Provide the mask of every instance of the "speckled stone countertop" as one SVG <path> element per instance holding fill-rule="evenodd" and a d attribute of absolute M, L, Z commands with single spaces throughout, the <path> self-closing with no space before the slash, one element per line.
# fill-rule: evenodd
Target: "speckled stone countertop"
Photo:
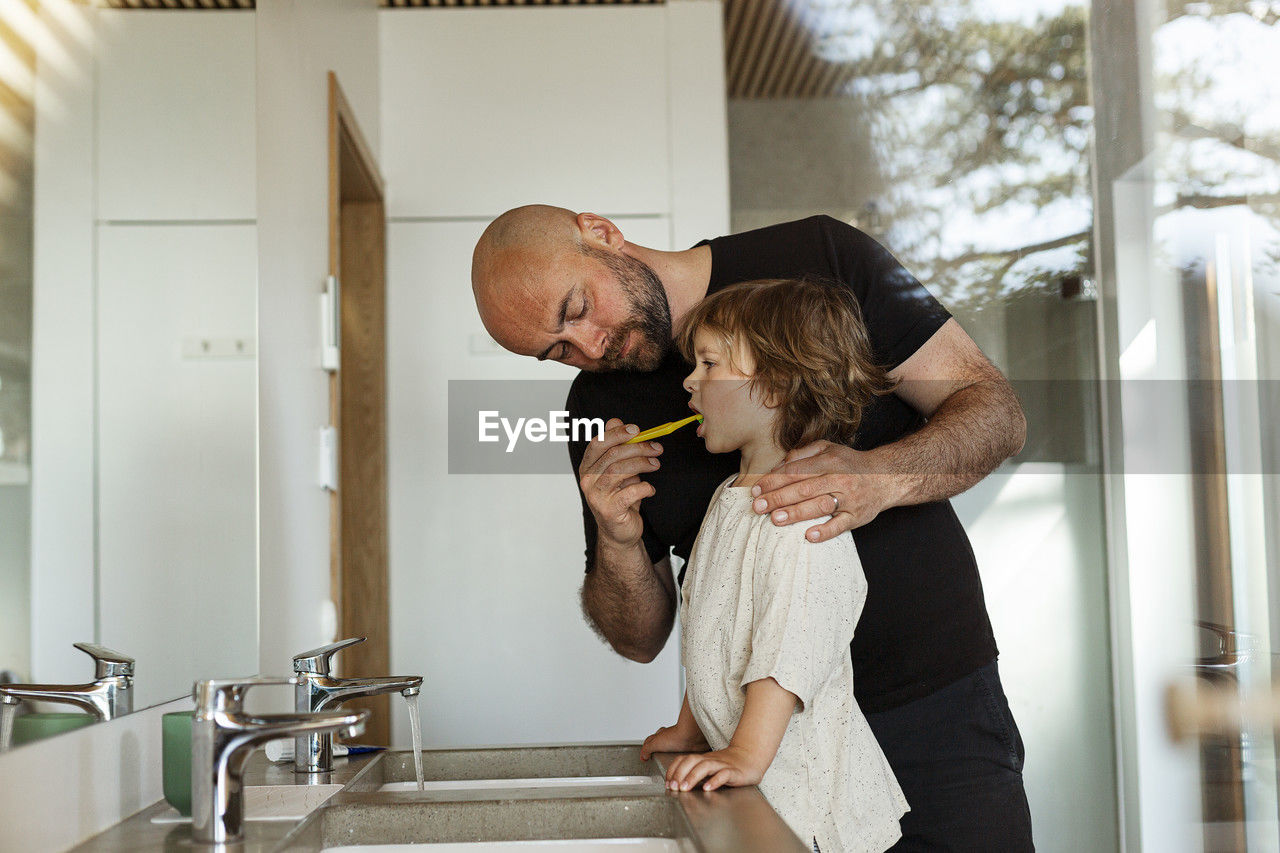
<path fill-rule="evenodd" d="M 152 818 L 172 812 L 165 800 L 157 802 L 74 848 L 72 853 L 122 853 L 126 851 L 175 851 L 210 850 L 211 846 L 194 844 L 190 823 L 153 824 Z M 295 774 L 291 763 L 273 764 L 266 759 L 265 753 L 259 750 L 247 762 L 244 777 L 245 786 L 327 784 L 347 784 L 381 756 L 377 753 L 335 760 L 333 772 L 306 776 Z M 299 825 L 300 821 L 266 821 L 253 820 L 245 822 L 245 841 L 233 849 L 240 853 L 266 853 L 277 849 L 285 837 Z"/>
<path fill-rule="evenodd" d="M 301 821 L 245 821 L 245 841 L 228 849 L 246 853 L 317 853 L 333 846 L 541 839 L 652 837 L 675 839 L 688 853 L 803 853 L 808 850 L 777 815 L 756 788 L 725 789 L 714 792 L 667 793 L 662 784 L 666 755 L 641 763 L 637 745 L 575 746 L 423 751 L 424 769 L 427 780 L 501 779 L 612 776 L 649 776 L 643 783 L 604 786 L 588 784 L 553 788 L 502 788 L 490 790 L 379 791 L 383 784 L 414 779 L 411 752 L 389 752 L 336 761 L 334 771 L 316 778 L 294 775 L 291 765 L 271 765 L 259 751 L 246 767 L 245 785 L 345 784 L 345 788 Z M 184 851 L 212 849 L 193 843 L 190 824 L 154 824 L 151 819 L 169 809 L 162 800 L 75 848 L 76 853 L 117 853 L 121 851 Z"/>

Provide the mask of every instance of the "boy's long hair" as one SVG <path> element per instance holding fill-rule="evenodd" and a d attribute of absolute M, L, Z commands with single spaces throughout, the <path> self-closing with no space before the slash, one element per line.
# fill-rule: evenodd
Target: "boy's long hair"
<path fill-rule="evenodd" d="M 890 392 L 895 384 L 873 358 L 870 341 L 856 298 L 847 286 L 817 278 L 756 280 L 730 285 L 699 302 L 682 321 L 676 336 L 676 345 L 687 360 L 695 363 L 694 338 L 699 329 L 717 335 L 730 362 L 742 346 L 756 364 L 750 390 L 762 400 L 776 403 L 775 438 L 780 449 L 789 451 L 821 439 L 852 446 L 863 412 L 876 396 Z"/>

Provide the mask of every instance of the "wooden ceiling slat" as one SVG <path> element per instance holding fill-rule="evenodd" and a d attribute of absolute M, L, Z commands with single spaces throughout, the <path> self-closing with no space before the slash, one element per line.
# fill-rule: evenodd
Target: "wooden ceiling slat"
<path fill-rule="evenodd" d="M 379 5 L 385 8 L 432 8 L 589 5 L 661 5 L 667 0 L 379 0 Z M 161 9 L 213 11 L 224 10 L 251 10 L 256 8 L 256 0 L 91 0 L 102 7 L 120 9 Z"/>
<path fill-rule="evenodd" d="M 739 65 L 733 74 L 734 83 L 731 88 L 731 93 L 736 91 L 736 96 L 749 98 L 757 95 L 750 87 L 752 71 L 758 61 L 759 53 L 767 32 L 770 18 L 768 13 L 776 7 L 768 0 L 757 0 L 754 5 L 759 14 L 751 16 L 750 27 L 742 43 L 742 53 L 739 59 Z"/>
<path fill-rule="evenodd" d="M 805 28 L 803 20 L 792 19 L 785 47 L 777 55 L 778 72 L 774 78 L 774 86 L 768 94 L 772 97 L 785 97 L 795 89 L 796 80 L 809 54 L 809 31 Z"/>
<path fill-rule="evenodd" d="M 838 95 L 849 75 L 848 66 L 842 63 L 821 61 L 824 70 L 811 97 L 830 97 Z"/>
<path fill-rule="evenodd" d="M 765 95 L 769 97 L 786 97 L 791 80 L 794 76 L 797 65 L 806 48 L 807 40 L 804 28 L 797 19 L 785 15 L 784 29 L 773 57 L 771 72 Z"/>
<path fill-rule="evenodd" d="M 737 98 L 741 86 L 742 70 L 750 52 L 746 46 L 759 20 L 758 8 L 759 0 L 742 0 L 732 5 L 735 10 L 736 25 L 724 43 L 724 53 L 728 54 L 725 66 L 728 96 Z"/>
<path fill-rule="evenodd" d="M 740 31 L 743 25 L 743 3 L 726 3 L 724 9 L 724 29 L 726 64 L 726 70 L 732 58 L 733 51 L 736 46 Z"/>
<path fill-rule="evenodd" d="M 750 22 L 745 3 L 735 3 L 731 12 L 726 6 L 725 62 L 726 84 L 729 96 L 733 97 L 733 85 L 737 78 L 737 69 L 741 63 L 742 45 L 746 32 L 750 27 Z"/>
<path fill-rule="evenodd" d="M 785 22 L 785 16 L 779 4 L 771 2 L 768 15 L 764 22 L 763 35 L 749 65 L 751 70 L 747 80 L 746 89 L 758 97 L 764 94 L 769 73 L 773 70 L 772 58 L 776 51 L 781 28 Z"/>
<path fill-rule="evenodd" d="M 96 5 L 107 8 L 129 10 L 184 10 L 207 11 L 230 11 L 251 10 L 256 8 L 256 0 L 92 0 Z M 387 4 L 390 0 L 382 0 L 383 4 Z"/>
<path fill-rule="evenodd" d="M 820 79 L 826 68 L 826 63 L 813 53 L 811 51 L 805 58 L 802 67 L 802 73 L 793 90 L 803 97 L 812 97 L 817 88 Z"/>
<path fill-rule="evenodd" d="M 661 5 L 667 0 L 380 0 L 380 5 L 389 8 L 437 8 L 462 7 L 549 6 L 600 5 Z"/>
<path fill-rule="evenodd" d="M 795 24 L 784 3 L 776 3 L 771 28 L 771 38 L 767 53 L 762 54 L 759 60 L 764 72 L 758 75 L 760 80 L 758 88 L 762 97 L 771 97 L 770 93 L 776 88 L 778 76 L 785 70 L 782 64 L 785 49 L 794 34 Z"/>

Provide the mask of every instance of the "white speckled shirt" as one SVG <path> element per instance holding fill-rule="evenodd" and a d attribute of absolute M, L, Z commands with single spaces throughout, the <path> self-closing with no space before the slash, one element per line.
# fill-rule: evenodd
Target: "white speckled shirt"
<path fill-rule="evenodd" d="M 866 596 L 866 582 L 853 540 L 849 535 L 814 544 L 803 538 L 810 522 L 778 527 L 767 516 L 753 513 L 749 488 L 729 486 L 730 478 L 714 494 L 691 554 L 682 590 L 682 654 L 689 705 L 712 749 L 727 748 L 745 705 L 745 685 L 770 676 L 800 699 L 774 759 L 759 786 L 770 804 L 807 845 L 815 838 L 823 853 L 886 850 L 900 837 L 899 819 L 909 806 L 855 698 L 849 645 Z"/>

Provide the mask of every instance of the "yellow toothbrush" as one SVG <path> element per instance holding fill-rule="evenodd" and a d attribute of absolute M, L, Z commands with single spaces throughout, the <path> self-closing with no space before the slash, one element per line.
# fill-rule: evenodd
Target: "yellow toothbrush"
<path fill-rule="evenodd" d="M 661 437 L 669 434 L 694 421 L 702 421 L 702 414 L 696 414 L 685 419 L 668 423 L 642 431 L 625 443 L 630 444 L 637 443 Z"/>

